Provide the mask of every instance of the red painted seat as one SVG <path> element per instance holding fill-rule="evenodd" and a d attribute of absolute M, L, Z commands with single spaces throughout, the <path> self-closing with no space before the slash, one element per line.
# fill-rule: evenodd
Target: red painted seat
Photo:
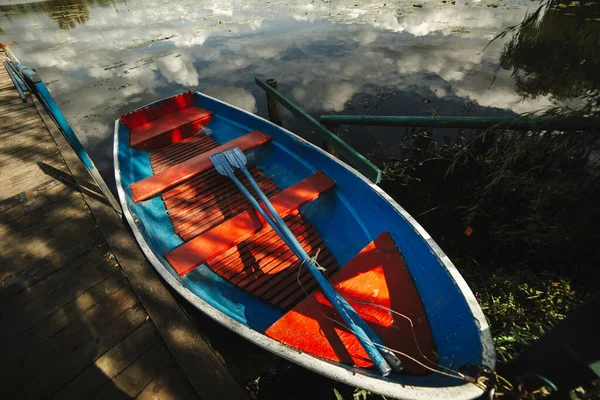
<path fill-rule="evenodd" d="M 258 131 L 254 131 L 237 138 L 217 147 L 211 149 L 171 167 L 167 168 L 156 174 L 140 181 L 136 182 L 131 185 L 132 197 L 135 202 L 143 201 L 183 182 L 213 167 L 210 158 L 211 155 L 238 147 L 243 151 L 262 145 L 270 140 L 270 136 Z"/>
<path fill-rule="evenodd" d="M 189 107 L 182 110 L 132 129 L 130 135 L 130 146 L 139 149 L 157 149 L 169 144 L 177 142 L 196 133 L 209 122 L 212 115 L 210 111 L 195 107 Z"/>
<path fill-rule="evenodd" d="M 351 305 L 388 347 L 400 351 L 433 368 L 436 361 L 435 346 L 423 305 L 418 291 L 399 251 L 389 233 L 383 233 L 367 246 L 347 264 L 332 276 L 330 280 L 335 288 Z M 299 303 L 280 319 L 267 329 L 266 334 L 270 337 L 289 346 L 319 357 L 361 367 L 373 367 L 372 362 L 358 341 L 355 335 L 345 328 L 342 320 L 321 291 L 316 291 Z M 407 372 L 421 374 L 430 372 L 419 364 L 399 354 Z M 409 318 L 414 327 L 414 332 L 408 319 L 388 311 L 388 308 Z"/>
<path fill-rule="evenodd" d="M 246 211 L 207 231 L 164 255 L 167 260 L 179 275 L 184 275 L 201 264 L 208 261 L 250 237 L 257 232 L 268 226 L 254 209 Z M 282 217 L 286 217 L 304 205 L 318 198 L 321 194 L 336 184 L 320 171 L 313 175 L 286 189 L 272 196 L 270 200 L 277 211 Z"/>
<path fill-rule="evenodd" d="M 207 124 L 211 120 L 212 112 L 194 106 L 194 93 L 188 92 L 167 99 L 156 105 L 140 109 L 128 114 L 121 116 L 121 120 L 130 130 L 130 146 L 139 149 L 156 149 L 177 142 L 198 132 L 202 126 Z"/>

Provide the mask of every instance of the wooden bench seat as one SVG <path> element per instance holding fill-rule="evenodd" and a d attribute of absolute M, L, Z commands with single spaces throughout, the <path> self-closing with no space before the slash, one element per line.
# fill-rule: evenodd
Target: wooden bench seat
<path fill-rule="evenodd" d="M 250 237 L 257 232 L 262 230 L 267 224 L 255 210 L 251 209 L 246 211 L 207 231 L 165 254 L 167 260 L 179 275 L 184 275 L 201 264 L 208 261 Z M 271 202 L 281 217 L 286 217 L 304 205 L 314 200 L 336 184 L 322 172 L 318 172 L 290 187 L 270 197 Z"/>
<path fill-rule="evenodd" d="M 146 123 L 132 129 L 130 133 L 130 147 L 147 150 L 160 148 L 169 144 L 177 142 L 194 134 L 210 121 L 213 112 L 197 107 L 191 106 L 174 113 Z"/>
<path fill-rule="evenodd" d="M 330 280 L 335 289 L 339 292 L 382 340 L 386 346 L 400 351 L 429 366 L 434 366 L 437 359 L 435 346 L 425 310 L 417 288 L 400 252 L 390 234 L 385 231 L 350 261 L 331 276 Z M 353 333 L 344 328 L 345 324 L 331 304 L 319 290 L 309 295 L 266 330 L 266 335 L 280 342 L 297 349 L 322 358 L 360 367 L 372 367 L 373 363 Z M 399 355 L 406 372 L 417 374 L 430 373 L 427 369 L 403 355 Z"/>
<path fill-rule="evenodd" d="M 135 202 L 143 201 L 179 184 L 209 169 L 213 168 L 210 158 L 212 155 L 238 147 L 243 151 L 246 151 L 266 143 L 270 140 L 270 136 L 258 131 L 254 131 L 232 140 L 224 144 L 195 156 L 171 167 L 167 168 L 156 174 L 140 181 L 136 182 L 131 185 L 132 197 Z"/>
<path fill-rule="evenodd" d="M 156 149 L 181 140 L 198 132 L 202 126 L 210 121 L 212 112 L 194 106 L 194 94 L 190 91 L 163 100 L 147 107 L 142 108 L 121 116 L 120 119 L 130 131 L 130 146 L 139 149 Z"/>

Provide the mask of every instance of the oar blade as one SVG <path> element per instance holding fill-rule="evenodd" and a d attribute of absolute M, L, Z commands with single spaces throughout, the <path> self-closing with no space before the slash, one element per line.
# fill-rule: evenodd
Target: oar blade
<path fill-rule="evenodd" d="M 210 155 L 210 159 L 213 165 L 219 174 L 231 177 L 234 172 L 234 167 L 230 163 L 226 156 L 222 153 L 218 153 L 211 156 Z"/>
<path fill-rule="evenodd" d="M 245 155 L 242 150 L 238 147 L 232 149 L 223 153 L 231 165 L 235 168 L 239 168 L 241 169 L 245 167 L 247 163 L 247 159 Z"/>

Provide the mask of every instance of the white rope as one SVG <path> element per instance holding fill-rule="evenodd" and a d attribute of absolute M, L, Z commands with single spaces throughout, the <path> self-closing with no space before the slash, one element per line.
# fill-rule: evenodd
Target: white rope
<path fill-rule="evenodd" d="M 377 304 L 355 300 L 350 300 L 353 302 L 374 306 L 385 310 L 402 317 L 409 321 L 413 337 L 418 351 L 423 358 L 440 369 L 434 368 L 427 365 L 413 357 L 403 352 L 373 342 L 373 344 L 383 349 L 393 352 L 409 359 L 430 371 L 446 376 L 467 381 L 474 384 L 484 390 L 488 389 L 480 384 L 474 379 L 459 372 L 443 366 L 436 363 L 427 358 L 420 348 L 412 320 L 407 316 L 388 308 Z M 304 260 L 299 266 L 296 279 L 305 294 L 311 301 L 316 310 L 325 318 L 339 325 L 353 333 L 354 335 L 359 336 L 352 329 L 345 324 L 329 317 L 321 312 L 314 302 L 314 299 L 308 294 L 300 280 L 300 271 L 303 265 L 308 260 Z M 321 249 L 318 249 L 316 255 L 310 259 L 314 262 L 318 269 L 325 272 L 327 270 L 318 263 L 317 258 Z M 451 372 L 446 372 L 442 370 L 443 369 Z M 325 274 L 328 280 L 330 278 Z M 363 336 L 367 341 L 369 339 Z"/>

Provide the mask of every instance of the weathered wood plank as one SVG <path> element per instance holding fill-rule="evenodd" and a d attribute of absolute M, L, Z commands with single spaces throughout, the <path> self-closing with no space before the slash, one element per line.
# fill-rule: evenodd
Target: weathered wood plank
<path fill-rule="evenodd" d="M 80 239 L 82 235 L 96 229 L 96 225 L 95 221 L 91 216 L 88 208 L 81 206 L 73 217 L 61 221 L 38 230 L 37 237 L 30 240 L 24 240 L 29 237 L 24 235 L 20 231 L 8 230 L 1 232 L 3 241 L 0 248 L 0 261 L 5 257 L 7 262 L 12 259 L 19 260 L 19 265 L 14 268 L 21 270 L 31 264 L 39 261 L 45 257 L 52 256 L 54 252 L 65 250 Z M 81 231 L 73 230 L 71 224 L 79 222 Z M 14 236 L 18 236 L 18 239 L 10 239 Z M 0 280 L 4 277 L 0 272 Z M 15 243 L 19 245 L 16 249 L 14 246 Z"/>
<path fill-rule="evenodd" d="M 30 109 L 37 114 L 34 104 L 30 102 L 23 103 L 21 99 L 19 98 L 14 100 L 6 101 L 0 103 L 0 113 L 4 113 L 8 114 L 8 113 L 13 111 Z"/>
<path fill-rule="evenodd" d="M 23 145 L 35 141 L 40 141 L 44 140 L 51 139 L 45 127 L 38 127 L 36 128 L 21 130 L 18 134 L 8 135 L 1 140 L 0 141 L 0 151 L 3 151 L 5 149 L 11 149 L 15 146 Z"/>
<path fill-rule="evenodd" d="M 39 147 L 35 145 L 25 149 L 25 153 L 21 154 L 4 154 L 0 160 L 0 179 L 5 180 L 12 177 L 22 175 L 26 171 L 35 171 L 40 170 L 39 162 L 50 163 L 56 165 L 64 164 L 60 157 L 60 153 L 57 148 L 50 143 L 47 142 L 41 143 Z"/>
<path fill-rule="evenodd" d="M 66 184 L 72 184 L 72 180 L 67 172 L 67 169 L 61 159 L 55 158 L 41 158 L 32 160 L 33 164 L 19 163 L 14 163 L 8 168 L 3 168 L 7 171 L 5 176 L 0 177 L 0 181 L 3 191 L 0 195 L 0 200 L 3 200 L 30 188 L 34 188 L 46 182 L 55 180 L 62 181 Z M 26 164 L 22 169 L 18 166 L 23 164 Z"/>
<path fill-rule="evenodd" d="M 48 204 L 56 202 L 76 191 L 73 187 L 57 180 L 52 180 L 22 191 L 12 196 L 6 198 L 0 199 L 0 222 L 4 223 L 8 223 L 24 215 Z"/>
<path fill-rule="evenodd" d="M 91 397 L 105 385 L 110 384 L 109 382 L 142 355 L 149 349 L 157 344 L 160 340 L 151 323 L 145 323 L 137 329 L 90 365 L 80 374 L 74 379 L 55 393 L 51 398 L 54 399 L 70 399 L 77 400 Z"/>
<path fill-rule="evenodd" d="M 19 217 L 7 223 L 0 221 L 0 238 L 4 234 L 14 232 L 18 232 L 21 237 L 26 237 L 46 228 L 76 215 L 76 213 L 87 208 L 86 204 L 80 194 L 76 192 L 71 192 L 63 198 L 59 204 L 50 203 L 39 208 L 29 213 Z M 6 248 L 6 245 L 1 245 L 0 249 Z"/>
<path fill-rule="evenodd" d="M 8 101 L 19 100 L 20 102 L 20 97 L 17 91 L 15 90 L 11 90 L 13 91 L 4 91 L 0 92 L 0 103 L 3 103 Z M 28 97 L 28 103 L 29 101 L 30 95 L 26 94 L 27 99 Z"/>
<path fill-rule="evenodd" d="M 40 153 L 48 154 L 48 150 L 56 150 L 56 146 L 52 139 L 46 136 L 47 137 L 38 137 L 37 140 L 33 140 L 33 136 L 29 142 L 15 143 L 16 139 L 13 143 L 8 144 L 8 141 L 2 141 L 2 148 L 0 151 L 0 159 L 3 165 L 9 163 L 13 159 L 21 159 L 30 154 L 42 154 Z M 54 151 L 49 154 L 56 153 Z"/>
<path fill-rule="evenodd" d="M 32 383 L 27 383 L 19 389 L 19 398 L 41 398 L 53 393 L 76 376 L 84 369 L 139 327 L 148 317 L 143 308 L 135 306 L 129 309 L 96 333 L 94 339 L 86 341 L 69 353 L 63 353 L 58 356 L 62 363 L 33 378 Z"/>
<path fill-rule="evenodd" d="M 152 380 L 136 398 L 138 400 L 175 400 L 191 398 L 198 398 L 183 372 L 179 366 L 173 365 Z"/>
<path fill-rule="evenodd" d="M 18 132 L 26 128 L 29 128 L 34 126 L 39 127 L 44 127 L 43 122 L 37 117 L 33 116 L 29 118 L 21 121 L 15 122 L 8 126 L 4 127 L 0 127 L 0 138 L 3 138 L 8 135 L 18 134 Z"/>
<path fill-rule="evenodd" d="M 125 312 L 136 304 L 137 300 L 130 288 L 125 286 L 88 310 L 70 324 L 46 341 L 42 341 L 39 345 L 23 349 L 21 356 L 16 358 L 14 364 L 7 363 L 0 366 L 3 376 L 15 375 L 10 378 L 15 387 L 21 386 L 30 381 L 36 381 L 38 376 L 42 375 L 47 376 L 58 359 L 65 363 L 71 362 L 68 358 L 78 347 L 84 346 L 87 341 L 95 342 L 98 338 L 99 332 Z M 32 358 L 37 361 L 32 362 Z"/>
<path fill-rule="evenodd" d="M 89 215 L 89 212 L 80 196 L 73 194 L 70 199 L 66 199 L 59 207 L 55 204 L 32 213 L 9 224 L 0 224 L 0 237 L 1 241 L 0 248 L 0 254 L 5 251 L 15 246 L 22 246 L 24 242 L 29 238 L 35 239 L 38 235 L 40 231 L 45 231 L 49 229 L 53 226 L 61 223 L 68 219 L 84 218 Z"/>
<path fill-rule="evenodd" d="M 0 91 L 7 90 L 16 90 L 12 81 L 7 81 L 9 82 L 4 81 L 2 82 L 0 82 Z"/>
<path fill-rule="evenodd" d="M 0 122 L 0 128 L 4 128 L 9 127 L 14 125 L 15 121 L 21 121 L 31 119 L 39 119 L 39 116 L 34 108 L 30 107 L 25 107 L 25 108 L 9 111 L 3 114 L 3 118 Z"/>
<path fill-rule="evenodd" d="M 39 345 L 42 342 L 50 338 L 97 304 L 118 291 L 122 288 L 127 285 L 126 279 L 119 271 L 80 295 L 60 309 L 56 310 L 49 308 L 41 309 L 40 314 L 48 316 L 0 348 L 0 352 L 4 355 L 4 360 L 14 363 L 18 357 L 20 357 L 24 350 L 30 347 Z"/>
<path fill-rule="evenodd" d="M 166 346 L 159 344 L 152 348 L 118 375 L 111 384 L 107 385 L 94 396 L 92 398 L 96 400 L 107 399 L 105 400 L 130 399 L 135 397 L 158 375 L 167 367 L 173 364 L 174 361 Z"/>
<path fill-rule="evenodd" d="M 71 184 L 70 180 L 64 172 L 64 165 L 57 161 L 47 159 L 38 161 L 39 165 L 23 170 L 19 170 L 17 175 L 12 176 L 8 178 L 2 178 L 0 184 L 3 188 L 3 191 L 0 195 L 0 200 L 4 200 L 30 188 L 34 188 L 47 182 L 59 180 L 63 180 L 65 184 Z M 48 169 L 53 172 L 48 173 L 46 169 Z"/>
<path fill-rule="evenodd" d="M 0 254 L 0 262 L 7 266 L 0 271 L 0 299 L 10 297 L 40 281 L 72 260 L 88 251 L 102 242 L 102 233 L 96 228 L 89 230 L 83 227 L 78 236 L 63 225 L 68 225 L 69 219 L 47 231 L 51 235 L 65 235 L 61 238 L 60 236 L 38 238 L 38 240 L 29 239 L 24 248 L 24 252 L 20 253 L 12 249 Z M 14 265 L 18 259 L 20 264 Z"/>
<path fill-rule="evenodd" d="M 108 249 L 104 244 L 85 254 L 40 282 L 5 300 L 0 305 L 0 321 L 10 325 L 9 330 L 17 329 L 14 325 L 21 325 L 32 326 L 40 320 L 63 306 L 75 298 L 111 275 L 118 270 L 118 266 L 112 255 L 108 253 Z"/>
<path fill-rule="evenodd" d="M 196 393 L 201 394 L 203 399 L 247 399 L 246 395 L 231 376 L 220 358 L 194 327 L 169 291 L 148 262 L 122 220 L 111 207 L 95 198 L 84 193 L 84 197 L 98 222 L 108 243 L 157 329 L 190 382 Z M 79 183 L 88 186 L 95 186 L 74 152 L 69 147 L 63 147 L 66 142 L 60 133 L 48 122 L 49 130 L 62 151 L 63 157 Z"/>
<path fill-rule="evenodd" d="M 21 157 L 14 157 L 5 161 L 0 161 L 0 182 L 6 182 L 11 180 L 27 178 L 28 175 L 38 175 L 43 174 L 48 175 L 48 171 L 43 169 L 44 165 L 48 165 L 52 167 L 52 171 L 57 169 L 64 175 L 68 175 L 66 166 L 60 156 L 58 149 L 50 147 L 46 150 L 42 150 L 38 153 L 26 154 Z"/>

